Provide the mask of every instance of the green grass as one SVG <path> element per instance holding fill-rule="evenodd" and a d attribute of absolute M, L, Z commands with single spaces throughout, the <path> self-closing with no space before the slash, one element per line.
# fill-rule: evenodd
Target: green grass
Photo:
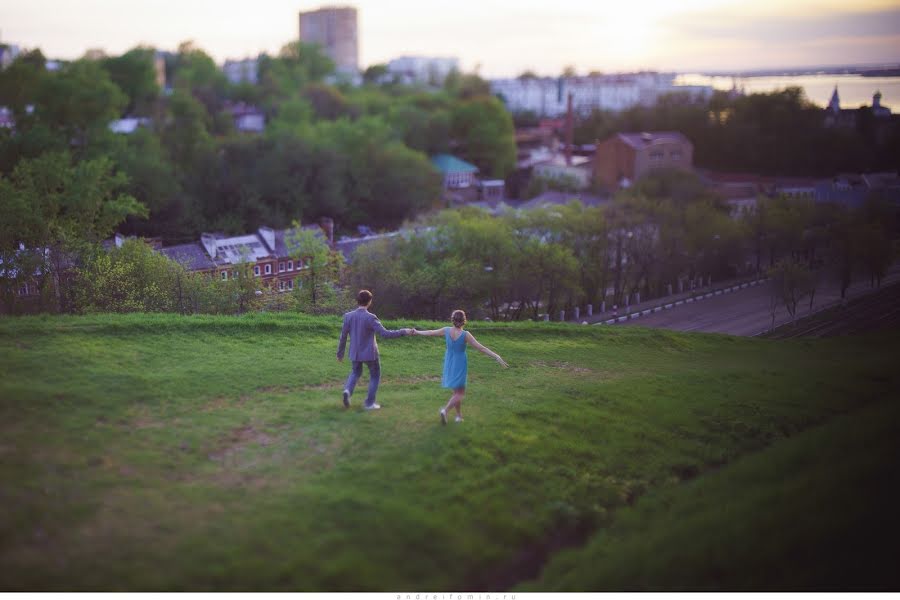
<path fill-rule="evenodd" d="M 0 323 L 0 589 L 217 590 L 387 590 L 508 588 L 538 576 L 545 560 L 550 562 L 536 588 L 600 589 L 669 586 L 706 588 L 742 584 L 767 588 L 789 580 L 742 567 L 741 554 L 723 558 L 734 578 L 716 578 L 703 570 L 702 535 L 685 578 L 644 579 L 639 569 L 624 579 L 595 580 L 596 559 L 612 531 L 628 544 L 630 530 L 663 549 L 687 528 L 651 509 L 666 498 L 702 509 L 707 479 L 717 495 L 758 493 L 749 475 L 717 480 L 753 459 L 811 435 L 882 407 L 897 408 L 896 336 L 782 342 L 631 328 L 577 327 L 553 324 L 472 324 L 470 330 L 511 364 L 507 371 L 472 351 L 465 423 L 440 427 L 436 412 L 449 395 L 439 387 L 444 342 L 434 337 L 382 341 L 381 412 L 360 411 L 364 379 L 348 412 L 339 403 L 348 366 L 334 361 L 338 320 L 278 315 L 235 317 L 124 316 L 19 318 Z M 831 530 L 812 524 L 778 546 L 784 559 L 808 566 L 807 555 L 786 552 L 821 540 Z M 788 459 L 765 462 L 756 468 L 774 478 L 829 477 L 810 461 L 797 473 Z M 739 510 L 749 530 L 766 515 L 749 505 Z M 697 526 L 720 519 L 714 504 L 694 521 Z M 591 537 L 586 546 L 554 555 L 556 549 Z M 772 547 L 753 537 L 744 554 Z M 845 579 L 851 586 L 866 587 L 861 571 Z M 843 487 L 847 469 L 834 471 L 834 489 Z M 822 513 L 846 524 L 852 516 L 835 510 Z M 816 441 L 800 447 L 815 455 Z M 797 583 L 815 588 L 815 577 Z M 680 542 L 693 548 L 693 534 Z"/>
<path fill-rule="evenodd" d="M 896 402 L 884 402 L 856 411 L 736 461 L 727 467 L 683 485 L 669 488 L 641 499 L 636 506 L 618 512 L 614 524 L 582 548 L 558 554 L 545 569 L 540 580 L 523 585 L 522 590 L 630 590 L 653 591 L 692 590 L 772 591 L 845 590 L 896 591 L 900 583 L 897 565 L 897 536 L 900 530 L 897 508 L 900 498 L 900 470 L 896 467 L 900 449 L 900 412 Z"/>

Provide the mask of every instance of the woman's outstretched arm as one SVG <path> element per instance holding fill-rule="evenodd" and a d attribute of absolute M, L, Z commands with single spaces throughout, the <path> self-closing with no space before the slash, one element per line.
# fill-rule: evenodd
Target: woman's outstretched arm
<path fill-rule="evenodd" d="M 467 338 L 467 342 L 478 350 L 494 359 L 506 369 L 509 365 L 497 354 L 485 346 L 478 342 L 470 332 L 466 332 Z"/>
<path fill-rule="evenodd" d="M 413 329 L 414 335 L 427 336 L 439 336 L 444 335 L 445 328 L 439 328 L 441 329 L 429 330 L 421 330 Z"/>

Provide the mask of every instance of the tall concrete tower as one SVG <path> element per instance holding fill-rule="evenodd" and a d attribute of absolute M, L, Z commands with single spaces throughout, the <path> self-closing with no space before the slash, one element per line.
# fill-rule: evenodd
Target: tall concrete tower
<path fill-rule="evenodd" d="M 323 7 L 313 11 L 299 12 L 299 38 L 301 42 L 318 44 L 334 62 L 340 72 L 358 72 L 358 45 L 357 8 L 344 6 L 342 7 Z"/>

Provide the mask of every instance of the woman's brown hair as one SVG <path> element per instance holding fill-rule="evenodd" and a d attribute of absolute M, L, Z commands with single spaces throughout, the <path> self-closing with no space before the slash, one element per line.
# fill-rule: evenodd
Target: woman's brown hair
<path fill-rule="evenodd" d="M 452 323 L 458 328 L 462 328 L 466 325 L 467 321 L 466 315 L 464 311 L 457 309 L 452 312 L 451 319 Z"/>

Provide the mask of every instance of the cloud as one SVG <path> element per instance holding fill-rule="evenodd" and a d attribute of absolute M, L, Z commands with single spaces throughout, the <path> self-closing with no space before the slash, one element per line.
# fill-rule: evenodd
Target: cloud
<path fill-rule="evenodd" d="M 747 40 L 762 43 L 788 43 L 820 40 L 824 38 L 855 38 L 891 36 L 900 31 L 900 7 L 885 10 L 796 15 L 743 16 L 723 11 L 675 15 L 661 22 L 676 37 L 701 38 L 708 42 L 723 40 Z"/>

